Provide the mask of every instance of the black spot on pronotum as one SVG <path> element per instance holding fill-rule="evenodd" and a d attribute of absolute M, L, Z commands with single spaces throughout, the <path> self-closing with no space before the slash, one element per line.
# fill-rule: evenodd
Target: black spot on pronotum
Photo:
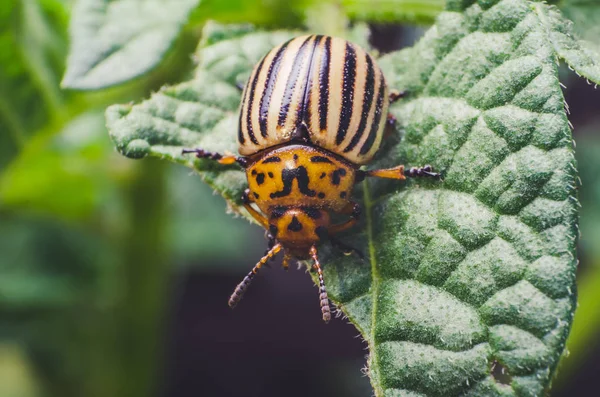
<path fill-rule="evenodd" d="M 299 221 L 296 216 L 293 216 L 293 218 L 291 222 L 288 226 L 287 229 L 294 232 L 299 232 L 303 227 L 301 223 Z"/>
<path fill-rule="evenodd" d="M 327 174 L 323 172 L 322 174 L 321 172 L 320 179 L 323 179 L 326 175 Z"/>
<path fill-rule="evenodd" d="M 321 199 L 325 198 L 325 194 L 321 192 L 321 193 L 318 194 L 318 197 Z"/>
<path fill-rule="evenodd" d="M 270 224 L 272 225 L 269 225 L 269 231 L 273 238 L 277 238 L 276 237 L 278 233 L 278 228 L 274 225 Z"/>
<path fill-rule="evenodd" d="M 298 160 L 298 155 L 296 154 L 294 154 L 293 157 L 294 160 Z"/>
<path fill-rule="evenodd" d="M 321 211 L 316 208 L 312 207 L 303 207 L 302 209 L 304 213 L 306 213 L 310 218 L 314 219 L 318 219 L 322 217 Z"/>
<path fill-rule="evenodd" d="M 286 212 L 287 208 L 282 206 L 277 206 L 272 209 L 270 215 L 271 218 L 274 219 L 280 218 Z"/>
<path fill-rule="evenodd" d="M 255 192 L 253 192 L 254 197 L 257 199 L 259 199 L 259 194 Z"/>
<path fill-rule="evenodd" d="M 261 173 L 256 176 L 256 181 L 258 185 L 262 185 L 263 184 L 265 179 L 265 174 L 263 173 Z"/>
<path fill-rule="evenodd" d="M 257 171 L 256 170 L 252 170 L 251 174 L 253 175 L 253 176 L 257 174 Z"/>
<path fill-rule="evenodd" d="M 342 168 L 335 170 L 332 174 L 332 183 L 335 185 L 339 185 L 341 180 L 341 176 L 345 176 L 346 174 L 346 170 Z"/>
<path fill-rule="evenodd" d="M 322 156 L 314 156 L 310 158 L 310 161 L 314 163 L 332 163 L 332 161 L 326 157 Z"/>
<path fill-rule="evenodd" d="M 268 163 L 274 163 L 281 162 L 281 161 L 280 157 L 276 156 L 271 156 L 263 161 L 263 164 Z"/>
<path fill-rule="evenodd" d="M 343 191 L 345 192 L 341 192 L 340 194 L 340 198 L 345 199 L 347 196 L 347 192 Z"/>
<path fill-rule="evenodd" d="M 299 167 L 294 169 L 286 169 L 282 170 L 282 179 L 284 186 L 282 190 L 277 192 L 271 193 L 270 196 L 272 198 L 278 198 L 288 196 L 291 192 L 294 179 L 297 179 L 298 183 L 298 187 L 301 193 L 309 197 L 313 197 L 317 194 L 315 191 L 310 189 L 308 185 L 309 183 L 309 179 L 307 171 L 303 165 Z"/>
<path fill-rule="evenodd" d="M 274 176 L 274 174 L 272 172 L 268 172 L 268 176 L 271 178 L 275 177 Z"/>

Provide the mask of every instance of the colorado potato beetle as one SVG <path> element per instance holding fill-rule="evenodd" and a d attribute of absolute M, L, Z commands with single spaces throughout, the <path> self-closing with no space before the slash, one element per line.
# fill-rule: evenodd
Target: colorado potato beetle
<path fill-rule="evenodd" d="M 283 266 L 287 268 L 290 258 L 312 259 L 320 284 L 320 302 L 323 320 L 327 323 L 331 317 L 329 303 L 316 246 L 326 240 L 334 241 L 348 253 L 353 252 L 333 236 L 356 225 L 361 211 L 359 204 L 351 200 L 353 185 L 367 177 L 376 177 L 403 180 L 407 176 L 439 177 L 429 165 L 405 171 L 403 164 L 393 168 L 366 171 L 358 168 L 371 160 L 380 146 L 386 122 L 388 105 L 400 95 L 389 94 L 383 74 L 371 56 L 358 46 L 339 38 L 316 35 L 295 38 L 271 50 L 255 67 L 243 91 L 239 114 L 238 139 L 240 157 L 209 152 L 202 149 L 185 149 L 183 153 L 195 153 L 197 157 L 215 160 L 222 164 L 238 163 L 246 172 L 248 187 L 241 198 L 245 208 L 259 224 L 268 231 L 269 249 L 233 292 L 229 302 L 231 308 L 236 305 L 261 267 L 280 251 L 284 251 Z M 332 224 L 331 212 L 350 216 L 345 222 Z"/>

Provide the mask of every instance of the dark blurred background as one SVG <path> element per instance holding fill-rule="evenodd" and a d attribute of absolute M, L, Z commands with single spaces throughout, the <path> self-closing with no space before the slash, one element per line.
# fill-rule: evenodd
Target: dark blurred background
<path fill-rule="evenodd" d="M 55 0 L 2 0 L 0 12 L 0 397 L 235 396 L 370 396 L 372 391 L 364 373 L 366 346 L 352 325 L 340 318 L 326 325 L 321 321 L 314 284 L 304 270 L 283 271 L 277 262 L 260 274 L 235 312 L 227 308 L 228 295 L 264 251 L 265 242 L 261 228 L 226 213 L 226 203 L 187 169 L 154 160 L 133 161 L 120 157 L 114 150 L 104 126 L 103 111 L 107 105 L 141 99 L 167 82 L 182 79 L 192 68 L 189 56 L 199 38 L 200 19 L 188 26 L 165 63 L 144 78 L 98 93 L 65 92 L 59 86 L 68 50 L 67 27 L 71 2 Z M 561 72 L 566 100 L 570 107 L 582 184 L 578 282 L 580 301 L 568 346 L 570 355 L 562 360 L 551 396 L 596 396 L 600 366 L 600 249 L 600 91 L 564 68 Z M 371 43 L 384 53 L 411 44 L 424 32 L 422 27 L 373 24 Z M 275 25 L 282 20 L 289 25 L 299 24 L 300 17 L 292 12 L 281 17 L 281 7 L 275 6 L 260 13 L 261 23 Z"/>

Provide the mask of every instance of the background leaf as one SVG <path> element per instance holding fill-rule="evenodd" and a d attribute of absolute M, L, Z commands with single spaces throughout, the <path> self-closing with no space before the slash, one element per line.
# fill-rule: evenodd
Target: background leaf
<path fill-rule="evenodd" d="M 180 31 L 187 21 L 190 11 L 199 4 L 199 0 L 180 0 L 172 1 L 167 5 L 164 1 L 158 0 L 139 1 L 135 0 L 80 0 L 76 4 L 71 21 L 71 49 L 67 64 L 67 70 L 62 82 L 62 87 L 78 89 L 98 89 L 125 82 L 141 75 L 157 66 L 178 36 Z"/>
<path fill-rule="evenodd" d="M 600 83 L 600 53 L 597 41 L 600 37 L 597 33 L 600 29 L 586 30 L 586 38 L 594 37 L 595 43 L 580 40 L 575 37 L 572 27 L 573 23 L 563 17 L 558 9 L 539 2 L 533 6 L 542 25 L 546 32 L 548 38 L 551 42 L 558 57 L 562 59 L 579 75 L 583 76 L 596 83 Z M 588 17 L 600 16 L 600 14 L 595 8 Z M 570 9 L 573 13 L 576 10 Z M 575 16 L 580 17 L 579 13 Z"/>
<path fill-rule="evenodd" d="M 432 23 L 437 15 L 444 9 L 444 1 L 440 0 L 427 0 L 423 1 L 405 0 L 377 0 L 373 1 L 367 0 L 342 0 L 341 6 L 350 19 L 357 20 L 384 21 L 404 21 L 409 23 L 426 24 Z"/>
<path fill-rule="evenodd" d="M 416 47 L 386 56 L 380 60 L 390 87 L 407 91 L 410 95 L 391 109 L 399 121 L 402 142 L 395 136 L 383 146 L 373 167 L 403 163 L 411 166 L 429 163 L 444 173 L 444 182 L 413 180 L 403 186 L 387 181 L 367 181 L 354 193 L 365 205 L 365 220 L 344 239 L 368 253 L 369 263 L 335 254 L 327 247 L 322 247 L 325 276 L 332 299 L 361 332 L 370 347 L 369 374 L 377 396 L 455 396 L 540 395 L 547 389 L 565 344 L 575 308 L 576 175 L 571 138 L 558 79 L 555 38 L 531 3 L 520 0 L 480 3 L 452 2 Z M 208 26 L 198 55 L 199 64 L 193 80 L 163 90 L 138 105 L 118 105 L 107 109 L 107 123 L 118 151 L 131 158 L 162 157 L 192 167 L 239 212 L 239 196 L 245 185 L 244 174 L 235 167 L 226 168 L 181 154 L 181 147 L 198 147 L 221 152 L 235 152 L 236 116 L 240 98 L 234 83 L 245 81 L 253 64 L 271 48 L 293 34 L 255 32 L 244 26 L 223 27 L 215 24 Z"/>
<path fill-rule="evenodd" d="M 0 3 L 0 24 L 3 28 L 0 32 L 0 131 L 0 167 L 7 165 L 23 146 L 33 130 L 40 128 L 45 123 L 54 123 L 65 114 L 63 107 L 66 97 L 58 88 L 58 77 L 62 70 L 63 60 L 66 55 L 66 46 L 62 43 L 67 33 L 63 25 L 67 23 L 63 2 L 56 0 L 50 0 L 40 4 L 34 0 L 7 0 Z"/>

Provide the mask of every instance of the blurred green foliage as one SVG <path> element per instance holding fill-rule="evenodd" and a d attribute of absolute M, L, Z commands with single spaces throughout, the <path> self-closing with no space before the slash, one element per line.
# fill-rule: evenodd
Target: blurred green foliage
<path fill-rule="evenodd" d="M 211 265 L 211 259 L 240 257 L 253 241 L 243 238 L 252 227 L 227 215 L 224 202 L 185 170 L 150 161 L 139 163 L 125 160 L 115 153 L 104 125 L 103 111 L 107 105 L 144 98 L 167 82 L 178 81 L 191 72 L 190 54 L 200 38 L 200 29 L 209 18 L 227 22 L 250 22 L 269 27 L 309 27 L 313 30 L 333 33 L 348 21 L 370 20 L 430 24 L 443 7 L 443 0 L 415 1 L 397 0 L 381 2 L 374 8 L 370 2 L 343 0 L 340 8 L 314 0 L 288 1 L 203 0 L 184 17 L 166 47 L 131 81 L 97 92 L 78 92 L 61 88 L 69 51 L 69 20 L 76 8 L 73 0 L 3 0 L 0 4 L 0 393 L 1 397 L 78 396 L 149 396 L 154 387 L 154 375 L 159 365 L 157 345 L 162 331 L 167 284 L 174 269 L 172 263 Z M 600 241 L 600 181 L 597 176 L 599 145 L 589 133 L 578 154 L 584 185 L 581 191 L 583 248 L 592 266 L 581 276 L 580 305 L 569 344 L 573 355 L 563 365 L 566 374 L 575 369 L 600 328 L 599 292 L 600 274 L 600 253 L 593 242 Z M 558 1 L 566 15 L 576 21 L 575 28 L 586 40 L 599 42 L 594 16 L 599 10 L 592 0 Z M 101 8 L 112 2 L 105 0 L 80 0 Z M 597 131 L 598 123 L 587 127 Z M 146 28 L 153 31 L 153 20 Z"/>

